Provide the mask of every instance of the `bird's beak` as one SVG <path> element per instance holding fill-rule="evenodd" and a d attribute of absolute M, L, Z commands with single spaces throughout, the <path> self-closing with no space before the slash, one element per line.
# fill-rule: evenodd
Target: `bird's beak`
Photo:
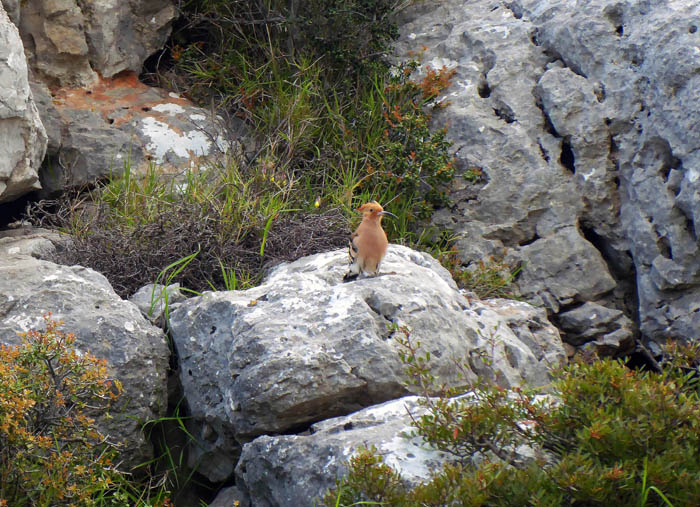
<path fill-rule="evenodd" d="M 390 212 L 386 211 L 383 211 L 379 213 L 382 215 L 388 215 L 394 218 L 399 218 L 396 215 Z"/>

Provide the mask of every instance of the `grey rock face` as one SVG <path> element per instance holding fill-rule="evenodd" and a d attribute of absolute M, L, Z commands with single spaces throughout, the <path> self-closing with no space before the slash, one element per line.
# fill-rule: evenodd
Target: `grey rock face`
<path fill-rule="evenodd" d="M 53 318 L 64 321 L 63 331 L 75 333 L 77 349 L 91 352 L 95 357 L 107 359 L 110 373 L 123 382 L 124 393 L 112 413 L 114 419 L 102 423 L 111 438 L 124 442 L 125 468 L 147 461 L 152 455 L 151 446 L 140 429 L 144 422 L 164 416 L 166 406 L 166 373 L 168 365 L 169 351 L 164 334 L 145 320 L 135 305 L 119 298 L 103 276 L 89 269 L 77 266 L 63 266 L 25 256 L 10 256 L 0 260 L 0 343 L 17 344 L 20 340 L 17 334 L 32 328 L 39 329 L 43 326 L 42 315 L 51 312 Z"/>
<path fill-rule="evenodd" d="M 558 317 L 560 328 L 567 334 L 566 342 L 576 345 L 586 345 L 593 348 L 600 357 L 615 355 L 631 351 L 634 345 L 634 329 L 632 321 L 621 312 L 592 302 L 588 302 L 572 310 L 560 313 Z"/>
<path fill-rule="evenodd" d="M 409 10 L 396 51 L 397 55 L 404 56 L 417 47 L 428 47 L 422 57 L 423 67 L 456 69 L 452 85 L 445 93 L 447 107 L 434 115 L 436 125 L 450 124 L 449 134 L 454 142 L 458 166 L 464 169 L 477 168 L 483 171 L 486 180 L 472 192 L 468 183 L 457 183 L 452 193 L 455 209 L 442 211 L 433 218 L 436 224 L 456 230 L 459 238 L 457 245 L 465 262 L 473 262 L 492 256 L 507 257 L 510 263 L 523 266 L 518 282 L 522 292 L 555 313 L 563 306 L 611 291 L 616 285 L 604 260 L 580 232 L 578 222 L 591 206 L 580 198 L 584 186 L 590 186 L 607 202 L 606 229 L 614 228 L 615 210 L 608 186 L 610 165 L 600 148 L 609 145 L 608 137 L 592 128 L 585 130 L 576 126 L 581 115 L 600 117 L 599 110 L 586 108 L 596 102 L 594 91 L 577 86 L 579 103 L 570 107 L 570 99 L 555 82 L 563 81 L 574 86 L 576 77 L 566 69 L 548 68 L 553 59 L 531 41 L 533 26 L 517 17 L 499 1 L 464 2 L 450 1 L 419 8 L 413 16 Z M 578 171 L 562 162 L 562 155 L 567 149 L 576 150 Z M 542 113 L 545 106 L 552 109 L 551 119 Z M 589 144 L 579 150 L 578 139 Z M 570 265 L 574 258 L 579 266 Z"/>
<path fill-rule="evenodd" d="M 88 55 L 88 47 L 84 31 L 85 19 L 75 0 L 38 0 L 21 3 L 20 18 L 20 30 L 27 60 L 34 74 L 49 85 L 54 86 L 64 85 L 73 86 L 84 86 L 92 83 L 97 79 L 97 75 L 91 67 Z"/>
<path fill-rule="evenodd" d="M 455 362 L 464 363 L 468 381 L 484 376 L 504 386 L 547 383 L 547 368 L 564 360 L 564 352 L 556 329 L 547 322 L 545 313 L 527 304 L 509 301 L 471 304 L 458 292 L 448 273 L 432 257 L 392 244 L 379 276 L 343 284 L 341 280 L 346 270 L 347 252 L 339 251 L 308 257 L 275 269 L 261 286 L 245 291 L 211 293 L 184 302 L 171 314 L 170 329 L 180 360 L 180 378 L 196 429 L 204 443 L 199 470 L 213 480 L 222 480 L 233 468 L 236 442 L 246 442 L 258 435 L 291 431 L 330 416 L 343 414 L 407 394 L 395 330 L 390 325 L 409 326 L 412 342 L 421 341 L 421 353 L 429 352 L 435 376 L 455 386 L 464 383 Z"/>
<path fill-rule="evenodd" d="M 102 77 L 111 77 L 122 71 L 128 70 L 138 73 L 142 70 L 143 62 L 152 54 L 163 47 L 171 30 L 171 24 L 176 15 L 176 9 L 171 0 L 141 0 L 126 2 L 119 0 L 103 0 L 99 2 L 79 2 L 86 21 L 85 34 L 89 50 L 89 58 L 92 66 Z"/>
<path fill-rule="evenodd" d="M 616 228 L 619 212 L 619 198 L 614 180 L 618 173 L 610 157 L 611 149 L 611 136 L 606 124 L 607 110 L 599 100 L 602 90 L 593 83 L 567 68 L 552 67 L 547 70 L 539 80 L 535 91 L 544 113 L 554 131 L 562 140 L 560 161 L 574 171 L 574 177 L 578 193 L 584 205 L 579 220 L 620 244 L 615 244 L 616 250 L 624 250 L 627 246 L 618 233 Z"/>
<path fill-rule="evenodd" d="M 42 124 L 28 84 L 28 72 L 21 42 L 17 29 L 0 5 L 0 140 L 0 203 L 11 201 L 24 194 L 39 188 L 39 177 L 38 173 L 46 148 L 46 134 Z"/>
<path fill-rule="evenodd" d="M 616 2 L 599 0 L 591 2 L 533 1 L 519 1 L 525 13 L 538 28 L 538 41 L 545 49 L 560 54 L 566 65 L 603 91 L 601 101 L 607 111 L 610 134 L 616 148 L 614 159 L 619 168 L 621 217 L 619 226 L 629 243 L 636 271 L 641 331 L 646 338 L 664 340 L 669 337 L 684 339 L 696 338 L 700 323 L 700 261 L 696 231 L 700 198 L 698 176 L 700 139 L 697 118 L 700 108 L 700 100 L 696 92 L 700 83 L 700 40 L 697 30 L 700 25 L 700 5 L 689 1 L 663 2 L 631 1 Z"/>
<path fill-rule="evenodd" d="M 25 255 L 45 260 L 51 260 L 55 255 L 57 251 L 66 246 L 66 243 L 70 241 L 70 237 L 57 232 L 45 229 L 28 226 L 22 226 L 18 228 L 0 231 L 0 258 L 16 255 Z"/>
<path fill-rule="evenodd" d="M 214 501 L 208 504 L 209 507 L 230 507 L 234 506 L 241 507 L 249 507 L 250 503 L 247 498 L 247 495 L 242 492 L 237 486 L 231 486 L 221 490 L 217 495 Z M 233 502 L 240 502 L 237 504 Z"/>
<path fill-rule="evenodd" d="M 605 263 L 599 251 L 581 236 L 575 227 L 566 227 L 529 245 L 523 246 L 511 262 L 516 263 L 516 259 L 524 260 L 528 263 L 518 281 L 523 295 L 536 304 L 543 304 L 556 313 L 564 306 L 569 307 L 573 304 L 580 303 L 601 297 L 613 290 L 617 284 L 605 267 Z"/>
<path fill-rule="evenodd" d="M 458 167 L 483 169 L 485 180 L 477 185 L 457 181 L 452 191 L 455 206 L 434 216 L 435 223 L 457 231 L 462 259 L 468 263 L 493 255 L 521 264 L 520 290 L 554 314 L 591 302 L 635 316 L 638 296 L 641 331 L 646 338 L 692 337 L 700 327 L 700 259 L 694 225 L 699 213 L 698 95 L 700 5 L 691 1 L 653 2 L 642 0 L 517 0 L 508 2 L 447 0 L 406 9 L 396 53 L 400 59 L 422 47 L 422 66 L 456 69 L 452 86 L 444 93 L 449 105 L 433 115 L 436 125 L 450 124 L 449 134 L 455 143 Z M 621 334 L 628 334 L 627 323 L 618 322 Z M 583 328 L 576 335 L 587 336 Z"/>
<path fill-rule="evenodd" d="M 175 7 L 170 0 L 139 0 L 126 2 L 118 0 L 109 0 L 97 2 L 85 2 L 74 0 L 34 0 L 30 2 L 20 2 L 20 28 L 28 60 L 36 76 L 51 86 L 86 86 L 95 82 L 99 75 L 108 78 L 124 71 L 140 72 L 146 58 L 162 47 L 170 33 L 172 21 L 176 14 Z"/>

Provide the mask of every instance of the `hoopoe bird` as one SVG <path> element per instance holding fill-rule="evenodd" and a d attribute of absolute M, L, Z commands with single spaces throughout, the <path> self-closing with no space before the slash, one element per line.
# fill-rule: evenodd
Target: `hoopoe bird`
<path fill-rule="evenodd" d="M 387 211 L 384 211 L 381 205 L 374 200 L 363 205 L 356 210 L 363 213 L 362 221 L 350 238 L 349 247 L 350 267 L 343 280 L 347 282 L 356 279 L 360 273 L 376 276 L 379 270 L 380 264 L 386 253 L 388 245 L 387 236 L 381 225 L 383 215 L 397 216 Z"/>

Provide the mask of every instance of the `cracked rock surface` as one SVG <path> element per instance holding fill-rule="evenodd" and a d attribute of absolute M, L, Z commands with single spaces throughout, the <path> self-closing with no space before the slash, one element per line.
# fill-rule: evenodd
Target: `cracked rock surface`
<path fill-rule="evenodd" d="M 597 335 L 583 328 L 567 330 L 566 336 L 605 343 L 606 353 L 629 351 L 637 331 L 630 318 L 637 320 L 645 341 L 694 337 L 700 327 L 700 259 L 694 227 L 699 214 L 700 135 L 697 119 L 700 108 L 700 4 L 687 0 L 652 2 L 645 0 L 486 0 L 466 1 L 448 0 L 411 7 L 401 14 L 401 37 L 395 50 L 399 60 L 420 52 L 422 70 L 444 66 L 457 72 L 444 96 L 449 106 L 433 114 L 436 127 L 448 123 L 459 169 L 482 169 L 485 180 L 477 184 L 457 180 L 452 190 L 453 208 L 441 210 L 433 219 L 436 224 L 453 229 L 459 236 L 458 246 L 465 264 L 494 256 L 522 266 L 518 285 L 525 298 L 545 306 L 551 315 L 591 308 L 590 303 L 603 313 L 622 311 L 627 317 L 608 320 Z M 563 319 L 586 327 L 587 319 Z"/>
<path fill-rule="evenodd" d="M 568 67 L 604 92 L 601 98 L 609 124 L 609 134 L 615 147 L 614 160 L 619 172 L 620 230 L 628 242 L 636 274 L 640 327 L 645 338 L 661 342 L 669 338 L 694 339 L 700 326 L 700 259 L 695 225 L 700 216 L 700 127 L 697 120 L 700 109 L 700 33 L 700 6 L 697 2 L 682 0 L 664 2 L 634 1 L 578 1 L 573 9 L 568 1 L 520 1 L 524 14 L 537 26 L 539 43 L 549 51 L 560 55 Z"/>
<path fill-rule="evenodd" d="M 470 303 L 457 289 L 448 272 L 429 256 L 401 246 L 391 245 L 378 277 L 343 283 L 341 278 L 347 269 L 347 252 L 342 250 L 311 256 L 276 268 L 260 286 L 244 291 L 216 292 L 187 300 L 171 313 L 170 326 L 180 362 L 180 377 L 193 421 L 193 430 L 204 444 L 192 459 L 201 461 L 197 471 L 216 482 L 232 475 L 237 446 L 259 435 L 299 431 L 316 421 L 344 414 L 408 394 L 393 325 L 410 327 L 412 342 L 421 341 L 420 353 L 430 352 L 432 372 L 442 382 L 460 386 L 465 383 L 454 361 L 466 362 L 466 381 L 484 377 L 503 386 L 546 384 L 548 366 L 559 364 L 565 356 L 557 330 L 547 321 L 545 311 L 523 303 L 506 300 Z"/>

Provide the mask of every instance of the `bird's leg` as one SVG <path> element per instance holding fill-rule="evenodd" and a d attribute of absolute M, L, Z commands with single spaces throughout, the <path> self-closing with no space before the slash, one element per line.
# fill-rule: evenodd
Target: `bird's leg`
<path fill-rule="evenodd" d="M 356 262 L 352 262 L 349 267 L 349 271 L 344 275 L 343 280 L 345 282 L 353 281 L 354 280 L 359 276 L 360 272 L 360 270 L 359 263 Z"/>

